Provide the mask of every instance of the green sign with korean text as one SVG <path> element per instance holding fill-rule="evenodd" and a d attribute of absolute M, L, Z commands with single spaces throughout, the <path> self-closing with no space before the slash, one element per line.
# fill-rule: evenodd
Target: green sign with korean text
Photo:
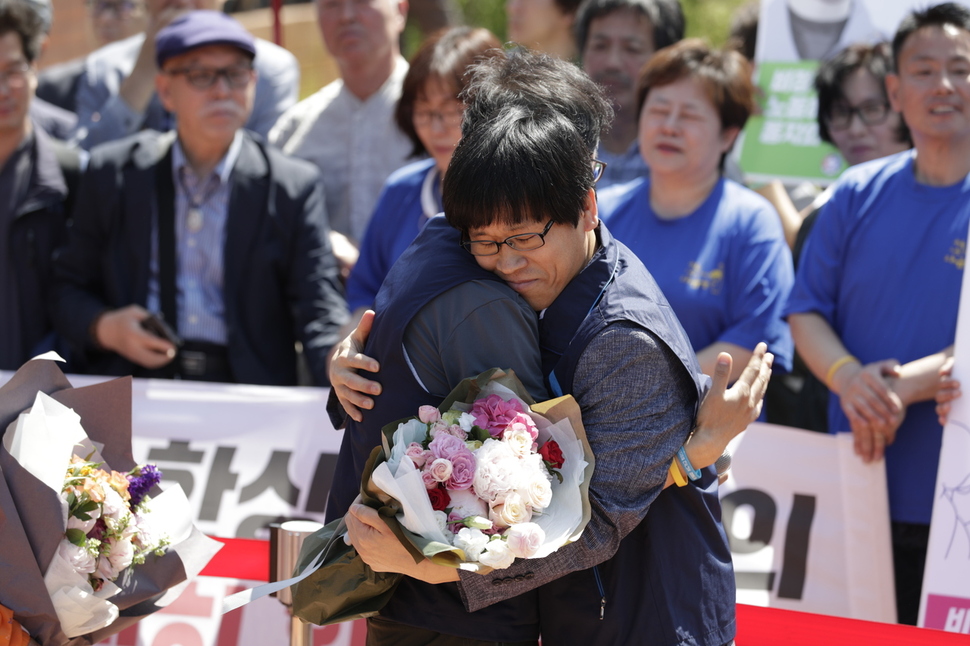
<path fill-rule="evenodd" d="M 837 149 L 819 139 L 817 121 L 817 98 L 813 83 L 818 64 L 817 60 L 781 63 L 763 62 L 758 65 L 757 82 L 761 92 L 761 114 L 750 118 L 745 128 L 740 159 L 741 166 L 749 180 L 764 181 L 779 179 L 787 183 L 807 181 L 827 185 L 836 179 L 847 166 Z"/>

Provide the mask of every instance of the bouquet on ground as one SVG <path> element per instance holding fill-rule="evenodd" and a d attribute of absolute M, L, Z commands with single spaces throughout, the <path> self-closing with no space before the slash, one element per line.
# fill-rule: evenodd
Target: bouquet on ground
<path fill-rule="evenodd" d="M 0 429 L 4 429 L 0 462 L 0 570 L 5 572 L 0 598 L 32 638 L 44 646 L 91 644 L 114 634 L 173 601 L 190 578 L 196 575 L 222 545 L 203 536 L 192 524 L 192 512 L 178 485 L 161 492 L 158 485 L 161 475 L 152 465 L 135 465 L 131 455 L 131 378 L 73 390 L 52 361 L 40 359 L 29 362 L 0 391 Z"/>
<path fill-rule="evenodd" d="M 494 369 L 462 382 L 439 407 L 421 406 L 416 417 L 389 424 L 382 429 L 382 446 L 374 450 L 362 475 L 361 500 L 378 511 L 418 563 L 425 557 L 436 563 L 485 574 L 491 570 L 507 568 L 516 558 L 541 558 L 578 539 L 590 516 L 588 489 L 594 463 L 575 400 L 568 396 L 536 404 L 513 374 Z M 293 590 L 293 613 L 311 623 L 324 624 L 377 614 L 392 593 L 401 575 L 373 572 L 344 541 L 343 521 L 335 521 L 305 541 L 297 570 L 304 573 L 322 560 L 320 568 L 296 584 Z"/>

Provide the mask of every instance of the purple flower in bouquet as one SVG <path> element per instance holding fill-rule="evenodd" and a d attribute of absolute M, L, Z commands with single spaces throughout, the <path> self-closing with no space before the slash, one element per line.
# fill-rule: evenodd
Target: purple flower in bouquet
<path fill-rule="evenodd" d="M 439 433 L 430 443 L 428 448 L 436 458 L 440 458 L 450 460 L 456 455 L 467 450 L 463 441 L 452 435 L 445 433 Z"/>
<path fill-rule="evenodd" d="M 514 399 L 506 401 L 499 396 L 494 394 L 474 402 L 470 413 L 475 419 L 475 424 L 489 432 L 492 437 L 499 437 L 508 425 L 515 419 L 517 414 L 526 412 L 519 401 Z"/>
<path fill-rule="evenodd" d="M 473 454 L 468 449 L 454 453 L 451 459 L 452 471 L 450 477 L 446 483 L 446 487 L 450 490 L 464 490 L 468 489 L 473 485 L 476 467 L 476 460 Z"/>
<path fill-rule="evenodd" d="M 128 491 L 131 497 L 130 504 L 132 508 L 137 507 L 152 488 L 160 482 L 162 475 L 155 465 L 151 464 L 147 464 L 133 469 L 127 476 L 129 483 Z"/>

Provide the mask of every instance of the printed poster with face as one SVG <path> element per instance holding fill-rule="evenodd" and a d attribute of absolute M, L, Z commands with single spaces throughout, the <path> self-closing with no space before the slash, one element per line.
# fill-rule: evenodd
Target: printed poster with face
<path fill-rule="evenodd" d="M 822 141 L 818 135 L 817 114 L 817 98 L 813 83 L 820 61 L 829 60 L 850 44 L 891 41 L 902 18 L 912 9 L 925 7 L 928 3 L 917 0 L 761 0 L 756 58 L 756 83 L 760 91 L 760 114 L 749 119 L 741 142 L 740 163 L 748 179 L 758 181 L 780 179 L 787 183 L 811 182 L 826 185 L 834 181 L 848 165 L 835 147 Z M 970 5 L 969 0 L 960 3 Z"/>

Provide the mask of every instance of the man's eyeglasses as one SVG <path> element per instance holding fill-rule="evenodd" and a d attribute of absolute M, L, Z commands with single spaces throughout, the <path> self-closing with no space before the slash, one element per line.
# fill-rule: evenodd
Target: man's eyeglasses
<path fill-rule="evenodd" d="M 202 90 L 211 88 L 220 78 L 224 78 L 231 89 L 239 89 L 244 87 L 251 81 L 253 73 L 252 66 L 235 65 L 223 68 L 214 68 L 196 67 L 167 70 L 165 74 L 174 75 L 184 75 L 189 84 L 196 88 Z"/>
<path fill-rule="evenodd" d="M 826 119 L 828 127 L 832 130 L 847 130 L 851 125 L 854 115 L 858 115 L 862 122 L 868 126 L 878 125 L 886 121 L 891 106 L 885 101 L 874 100 L 865 102 L 855 107 L 844 104 L 835 104 Z"/>
<path fill-rule="evenodd" d="M 121 19 L 130 17 L 134 12 L 142 6 L 139 3 L 132 0 L 122 0 L 118 1 L 104 0 L 89 0 L 89 4 L 95 16 L 100 16 L 110 12 L 117 18 Z"/>
<path fill-rule="evenodd" d="M 607 166 L 607 163 L 599 160 L 592 160 L 593 182 L 596 183 L 600 180 Z"/>
<path fill-rule="evenodd" d="M 517 251 L 530 251 L 542 247 L 545 243 L 545 238 L 555 221 L 550 220 L 545 226 L 541 233 L 524 233 L 511 236 L 502 241 L 471 240 L 461 242 L 461 246 L 473 255 L 478 256 L 489 256 L 498 254 L 504 244 Z"/>
<path fill-rule="evenodd" d="M 27 85 L 27 81 L 31 68 L 29 64 L 25 63 L 20 64 L 0 71 L 0 85 L 4 85 L 10 89 L 21 89 Z"/>

